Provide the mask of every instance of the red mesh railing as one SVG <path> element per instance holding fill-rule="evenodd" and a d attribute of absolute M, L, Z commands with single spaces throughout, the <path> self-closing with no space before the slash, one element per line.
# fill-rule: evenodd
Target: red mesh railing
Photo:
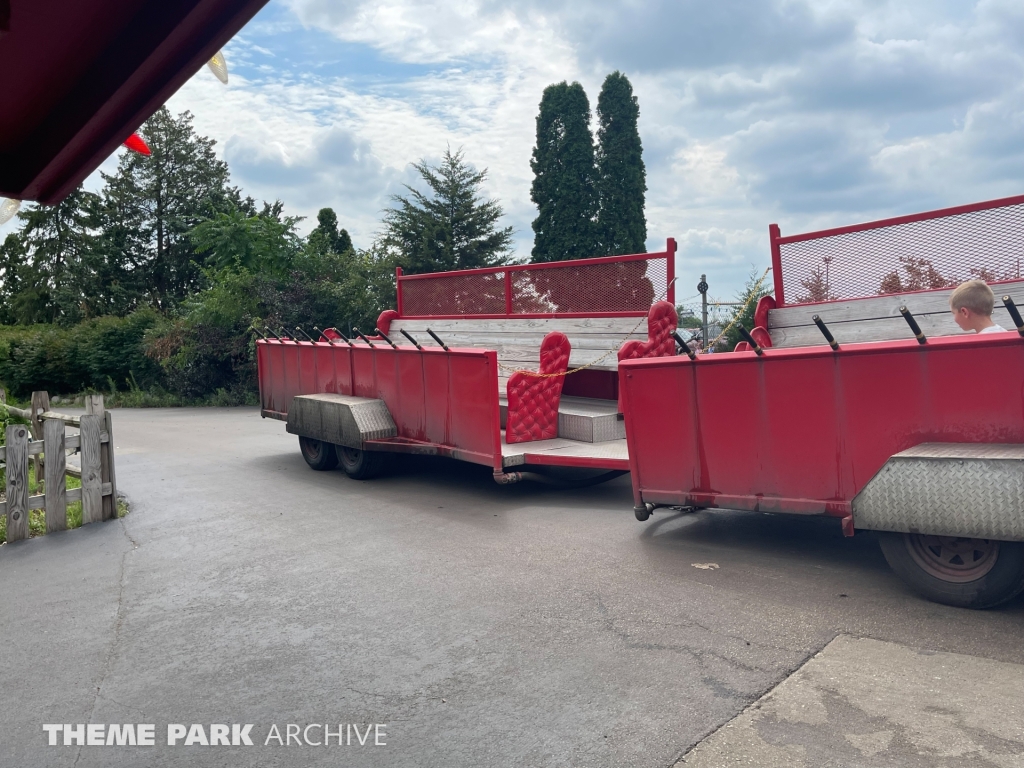
<path fill-rule="evenodd" d="M 666 251 L 658 253 L 484 269 L 422 275 L 398 275 L 398 312 L 404 317 L 523 316 L 569 314 L 598 314 L 645 315 L 654 301 L 664 298 L 674 302 L 673 286 L 675 242 L 669 239 Z"/>
<path fill-rule="evenodd" d="M 775 225 L 770 228 L 777 302 L 782 305 L 818 302 L 954 286 L 975 277 L 991 282 L 1020 279 L 1024 263 L 1024 196 L 819 232 L 781 238 Z"/>
<path fill-rule="evenodd" d="M 452 273 L 439 273 L 428 279 L 411 279 L 402 275 L 398 280 L 399 289 L 401 293 L 400 312 L 403 316 L 442 315 L 482 315 L 503 314 L 506 308 L 505 289 L 505 271 L 479 273 L 470 272 Z"/>

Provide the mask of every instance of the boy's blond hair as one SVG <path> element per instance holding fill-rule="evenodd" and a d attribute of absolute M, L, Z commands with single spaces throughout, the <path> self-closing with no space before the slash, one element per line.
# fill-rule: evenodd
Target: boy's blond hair
<path fill-rule="evenodd" d="M 986 283 L 979 279 L 973 279 L 965 282 L 958 286 L 950 295 L 949 302 L 951 309 L 955 312 L 962 308 L 966 308 L 977 314 L 990 317 L 993 311 L 995 300 L 994 293 Z"/>

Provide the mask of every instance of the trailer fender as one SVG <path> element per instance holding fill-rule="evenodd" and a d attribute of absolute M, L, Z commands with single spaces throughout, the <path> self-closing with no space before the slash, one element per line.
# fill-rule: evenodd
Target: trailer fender
<path fill-rule="evenodd" d="M 329 393 L 295 396 L 288 413 L 286 432 L 350 448 L 363 450 L 365 441 L 397 437 L 397 428 L 386 405 L 382 400 Z"/>
<path fill-rule="evenodd" d="M 852 501 L 855 528 L 861 529 L 1024 542 L 1024 444 L 925 443 L 893 455 Z"/>

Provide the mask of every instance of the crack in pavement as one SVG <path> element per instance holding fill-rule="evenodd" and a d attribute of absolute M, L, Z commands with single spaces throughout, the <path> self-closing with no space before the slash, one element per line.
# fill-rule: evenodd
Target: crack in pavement
<path fill-rule="evenodd" d="M 754 694 L 753 699 L 737 712 L 706 732 L 679 752 L 673 760 L 666 764 L 665 768 L 673 768 L 689 754 L 693 749 L 750 709 L 757 706 L 760 701 L 798 671 L 808 662 L 823 651 L 840 633 L 836 633 L 818 648 L 811 650 L 794 665 L 789 668 L 777 679 L 771 682 L 758 692 Z"/>
<path fill-rule="evenodd" d="M 96 688 L 88 722 L 93 722 L 101 698 L 109 698 L 102 696 L 102 689 L 113 663 L 116 649 L 120 641 L 125 612 L 124 598 L 125 578 L 127 567 L 127 558 L 139 548 L 139 544 L 128 533 L 124 518 L 118 518 L 122 533 L 132 547 L 122 554 L 118 579 L 118 593 L 117 608 L 113 628 L 113 635 Z M 73 765 L 77 766 L 82 754 L 83 745 L 78 744 Z"/>
<path fill-rule="evenodd" d="M 638 640 L 627 631 L 617 627 L 615 620 L 599 595 L 595 595 L 594 599 L 602 616 L 606 630 L 610 632 L 621 640 L 627 648 L 639 650 L 667 651 L 687 654 L 696 660 L 702 662 L 709 658 L 717 660 L 730 667 L 752 673 L 770 673 L 770 671 L 715 652 L 707 649 L 696 649 L 684 644 L 676 644 L 654 643 Z M 706 630 L 713 634 L 712 630 Z"/>

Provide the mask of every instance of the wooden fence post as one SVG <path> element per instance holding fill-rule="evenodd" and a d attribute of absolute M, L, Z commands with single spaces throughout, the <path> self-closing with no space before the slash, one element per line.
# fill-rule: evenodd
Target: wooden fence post
<path fill-rule="evenodd" d="M 30 415 L 31 432 L 33 440 L 40 441 L 44 439 L 43 426 L 40 414 L 49 410 L 49 399 L 47 391 L 34 391 L 31 396 Z M 34 461 L 35 467 L 35 477 L 37 485 L 44 480 L 44 458 L 42 454 L 37 454 Z"/>
<path fill-rule="evenodd" d="M 9 425 L 6 430 L 6 485 L 7 507 L 7 541 L 12 542 L 27 538 L 29 533 L 28 504 L 28 468 L 29 430 L 24 425 Z"/>
<path fill-rule="evenodd" d="M 114 454 L 114 441 L 112 429 L 112 414 L 106 410 L 103 415 L 104 430 L 109 440 L 101 446 L 101 479 L 104 484 L 109 483 L 111 491 L 109 496 L 103 496 L 103 515 L 105 520 L 117 518 L 117 493 Z"/>
<path fill-rule="evenodd" d="M 102 497 L 102 519 L 107 520 L 117 517 L 116 480 L 114 468 L 114 449 L 110 414 L 105 410 L 103 394 L 95 394 L 86 396 L 85 404 L 86 414 L 99 416 L 102 420 L 103 426 L 108 436 L 108 442 L 100 446 L 100 454 L 101 468 L 100 473 L 101 483 L 111 483 L 111 495 Z"/>
<path fill-rule="evenodd" d="M 81 476 L 82 505 L 82 525 L 103 520 L 102 488 L 102 468 L 100 434 L 103 418 L 93 414 L 82 415 L 80 422 Z"/>
<path fill-rule="evenodd" d="M 65 427 L 64 422 L 58 419 L 46 419 L 43 425 L 45 461 L 45 520 L 47 533 L 65 530 L 67 522 L 66 489 Z"/>
<path fill-rule="evenodd" d="M 104 396 L 101 394 L 93 394 L 85 396 L 85 412 L 89 415 L 96 415 L 102 417 L 105 412 L 104 403 Z"/>

